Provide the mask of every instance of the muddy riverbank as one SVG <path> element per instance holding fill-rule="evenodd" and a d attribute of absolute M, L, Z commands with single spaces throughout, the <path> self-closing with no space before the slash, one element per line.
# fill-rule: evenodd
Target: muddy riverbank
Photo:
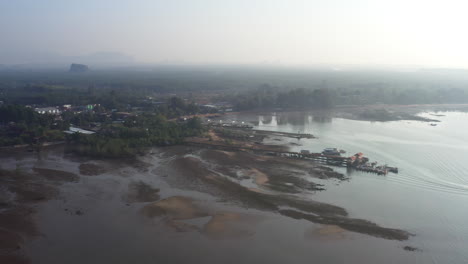
<path fill-rule="evenodd" d="M 305 219 L 315 223 L 336 225 L 348 230 L 388 239 L 405 240 L 409 239 L 410 233 L 402 230 L 385 228 L 364 220 L 348 218 L 346 209 L 328 204 L 302 199 L 300 195 L 293 195 L 299 193 L 324 190 L 320 185 L 313 182 L 314 178 L 323 178 L 329 171 L 318 165 L 308 162 L 275 157 L 259 156 L 242 152 L 228 152 L 202 149 L 195 155 L 180 157 L 175 159 L 170 162 L 168 170 L 169 174 L 178 177 L 184 178 L 190 181 L 190 189 L 202 185 L 209 185 L 218 190 L 218 194 L 226 200 L 232 203 L 238 203 L 242 206 L 271 211 L 297 219 Z M 286 206 L 287 210 L 280 210 Z"/>
<path fill-rule="evenodd" d="M 153 230 L 150 232 L 176 232 L 191 237 L 198 234 L 210 240 L 241 239 L 253 238 L 262 233 L 262 224 L 278 217 L 293 226 L 297 221 L 306 221 L 313 225 L 334 226 L 344 231 L 388 240 L 403 241 L 411 237 L 410 232 L 383 226 L 350 215 L 345 208 L 307 198 L 317 192 L 326 191 L 321 181 L 333 181 L 340 185 L 348 179 L 326 167 L 305 161 L 259 155 L 243 152 L 232 152 L 182 146 L 155 148 L 146 155 L 132 161 L 104 160 L 91 160 L 66 154 L 59 148 L 50 149 L 41 154 L 24 152 L 1 156 L 0 187 L 3 193 L 0 197 L 0 232 L 7 242 L 0 243 L 0 252 L 2 263 L 60 263 L 71 258 L 54 250 L 66 252 L 72 249 L 60 247 L 55 239 L 63 240 L 64 246 L 88 248 L 76 232 L 93 236 L 99 234 L 101 243 L 112 244 L 113 236 L 108 233 L 106 223 L 119 226 L 125 230 Z M 324 232 L 310 232 L 309 228 L 303 230 L 309 240 L 314 234 L 320 238 Z M 173 238 L 166 245 L 177 243 L 179 238 Z M 81 260 L 92 260 L 82 255 Z M 95 230 L 91 235 L 88 230 Z"/>

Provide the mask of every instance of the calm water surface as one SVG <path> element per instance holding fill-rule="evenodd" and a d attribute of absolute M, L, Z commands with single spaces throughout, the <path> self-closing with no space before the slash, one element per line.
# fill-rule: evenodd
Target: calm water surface
<path fill-rule="evenodd" d="M 350 181 L 339 184 L 322 182 L 327 185 L 327 190 L 313 195 L 313 199 L 329 202 L 347 208 L 352 216 L 368 219 L 383 225 L 405 229 L 415 234 L 413 241 L 433 263 L 468 263 L 468 114 L 460 112 L 445 112 L 436 117 L 434 113 L 425 113 L 421 115 L 440 120 L 436 127 L 428 123 L 415 121 L 373 122 L 331 118 L 304 113 L 283 113 L 254 116 L 241 116 L 236 118 L 254 121 L 258 121 L 257 129 L 291 132 L 312 133 L 319 139 L 288 139 L 288 141 L 300 144 L 301 146 L 292 145 L 292 151 L 308 150 L 318 152 L 327 147 L 335 147 L 346 150 L 349 155 L 362 152 L 373 161 L 399 167 L 400 173 L 382 176 L 343 169 L 337 169 L 350 177 Z"/>

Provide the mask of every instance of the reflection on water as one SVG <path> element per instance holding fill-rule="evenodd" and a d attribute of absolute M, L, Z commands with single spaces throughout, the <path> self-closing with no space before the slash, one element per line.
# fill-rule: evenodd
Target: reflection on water
<path fill-rule="evenodd" d="M 286 112 L 284 113 L 275 113 L 268 115 L 259 115 L 256 122 L 250 122 L 254 124 L 253 125 L 261 127 L 266 126 L 272 127 L 283 126 L 300 126 L 305 127 L 313 123 L 331 123 L 333 119 L 330 112 L 325 112 L 315 113 L 312 115 L 306 114 L 302 112 Z"/>
<path fill-rule="evenodd" d="M 313 122 L 320 123 L 331 123 L 332 121 L 332 117 L 328 115 L 315 115 L 312 117 Z M 309 117 L 310 119 L 310 116 Z M 310 121 L 309 122 L 310 124 Z"/>
<path fill-rule="evenodd" d="M 339 186 L 329 185 L 327 191 L 318 194 L 313 198 L 343 206 L 358 215 L 383 223 L 413 231 L 418 234 L 414 239 L 425 245 L 429 255 L 431 253 L 435 263 L 467 263 L 468 226 L 465 222 L 468 217 L 468 136 L 468 113 L 449 112 L 436 116 L 441 122 L 436 126 L 431 126 L 427 123 L 415 121 L 373 122 L 350 120 L 337 118 L 332 120 L 329 115 L 304 113 L 276 113 L 271 115 L 271 119 L 279 121 L 268 124 L 259 122 L 257 129 L 291 132 L 301 131 L 316 135 L 318 139 L 286 140 L 300 144 L 291 146 L 292 151 L 307 149 L 313 152 L 320 152 L 323 148 L 334 147 L 346 150 L 348 154 L 364 152 L 370 159 L 400 167 L 400 174 L 390 174 L 384 177 L 345 169 L 337 169 L 351 176 L 351 182 Z M 260 119 L 269 119 L 268 115 L 262 115 Z M 430 117 L 432 113 L 425 113 Z"/>
<path fill-rule="evenodd" d="M 326 115 L 313 115 L 306 113 L 294 112 L 296 113 L 277 113 L 269 116 L 263 115 L 258 117 L 259 122 L 258 129 L 311 133 L 319 138 L 310 140 L 303 139 L 298 146 L 291 150 L 298 151 L 306 147 L 313 152 L 320 152 L 323 148 L 334 147 L 347 150 L 349 154 L 363 152 L 373 160 L 398 166 L 402 168 L 402 173 L 396 175 L 394 180 L 400 180 L 404 183 L 426 188 L 458 193 L 468 193 L 468 178 L 465 174 L 468 168 L 465 162 L 468 155 L 468 134 L 459 133 L 468 129 L 468 115 L 460 113 L 450 113 L 441 118 L 443 123 L 436 127 L 431 126 L 427 123 L 414 121 L 378 122 L 372 122 L 341 119 L 332 119 Z M 271 120 L 268 124 L 263 120 Z M 460 120 L 463 116 L 466 120 Z"/>

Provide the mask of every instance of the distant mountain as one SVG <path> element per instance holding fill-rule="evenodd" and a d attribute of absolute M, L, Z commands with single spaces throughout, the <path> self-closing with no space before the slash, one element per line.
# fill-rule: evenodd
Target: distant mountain
<path fill-rule="evenodd" d="M 83 64 L 79 64 L 73 63 L 70 67 L 69 72 L 77 73 L 81 73 L 89 71 L 89 70 L 88 66 Z"/>
<path fill-rule="evenodd" d="M 114 52 L 99 52 L 77 56 L 66 56 L 55 53 L 27 52 L 14 54 L 0 51 L 0 62 L 5 66 L 2 68 L 8 68 L 13 69 L 18 68 L 23 69 L 34 68 L 58 68 L 67 67 L 72 62 L 79 62 L 88 65 L 93 65 L 93 68 L 120 66 L 131 66 L 135 64 L 134 59 L 130 56 L 122 53 Z"/>
<path fill-rule="evenodd" d="M 80 61 L 87 64 L 108 65 L 123 65 L 131 63 L 135 62 L 134 61 L 132 57 L 128 55 L 116 52 L 96 52 L 98 53 L 87 54 L 89 55 L 79 56 L 69 57 L 66 59 L 71 59 L 75 61 Z"/>

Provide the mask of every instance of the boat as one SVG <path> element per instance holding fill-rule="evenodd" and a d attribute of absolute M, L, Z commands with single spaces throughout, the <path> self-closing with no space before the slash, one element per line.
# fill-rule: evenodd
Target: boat
<path fill-rule="evenodd" d="M 388 172 L 388 170 L 386 166 L 384 164 L 383 166 L 379 166 L 375 167 L 375 172 L 379 175 L 386 175 Z"/>
<path fill-rule="evenodd" d="M 341 155 L 339 150 L 336 148 L 325 148 L 322 152 L 323 155 L 338 156 L 340 156 Z"/>
<path fill-rule="evenodd" d="M 432 126 L 437 126 L 437 124 L 433 123 L 429 124 Z"/>
<path fill-rule="evenodd" d="M 387 168 L 389 172 L 396 173 L 398 173 L 398 168 L 396 167 L 388 167 L 387 165 L 386 169 Z"/>

